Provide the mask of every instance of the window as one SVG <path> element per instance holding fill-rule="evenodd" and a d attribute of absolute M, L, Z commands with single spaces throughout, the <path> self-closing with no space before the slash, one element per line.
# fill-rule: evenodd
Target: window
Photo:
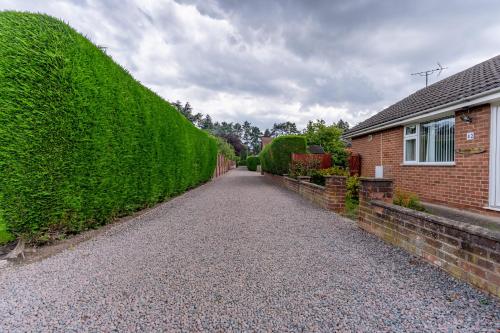
<path fill-rule="evenodd" d="M 434 163 L 449 163 L 454 161 L 454 132 L 455 118 L 447 118 L 418 124 L 409 125 L 404 128 L 404 159 L 405 163 L 433 164 Z"/>
<path fill-rule="evenodd" d="M 405 162 L 416 162 L 417 140 L 417 125 L 411 125 L 405 127 L 404 150 Z"/>

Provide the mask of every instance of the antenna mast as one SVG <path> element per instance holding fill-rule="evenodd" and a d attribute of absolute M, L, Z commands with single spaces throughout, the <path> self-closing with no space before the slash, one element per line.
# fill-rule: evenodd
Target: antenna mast
<path fill-rule="evenodd" d="M 438 72 L 437 77 L 439 77 L 441 73 L 444 69 L 447 69 L 447 67 L 443 67 L 439 62 L 437 62 L 438 68 L 431 69 L 424 71 L 421 72 L 411 73 L 412 76 L 418 75 L 419 76 L 425 76 L 426 86 L 427 88 L 428 84 L 428 77 L 432 74 L 436 72 Z"/>

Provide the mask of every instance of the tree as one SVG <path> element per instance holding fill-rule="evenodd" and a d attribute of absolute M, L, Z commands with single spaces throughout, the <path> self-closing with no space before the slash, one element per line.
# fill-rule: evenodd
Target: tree
<path fill-rule="evenodd" d="M 189 102 L 186 102 L 184 106 L 182 105 L 180 101 L 177 100 L 176 102 L 172 103 L 171 104 L 182 114 L 191 122 L 196 125 L 201 120 L 203 116 L 201 113 L 193 114 L 193 109 L 190 104 Z"/>
<path fill-rule="evenodd" d="M 282 135 L 287 135 L 300 134 L 295 123 L 287 121 L 288 122 L 278 123 L 274 123 L 273 127 L 271 131 L 271 136 L 276 137 Z"/>
<path fill-rule="evenodd" d="M 214 128 L 214 124 L 213 124 L 211 116 L 207 114 L 207 115 L 198 122 L 198 127 L 204 130 L 206 130 L 212 132 Z"/>
<path fill-rule="evenodd" d="M 343 131 L 343 129 L 334 124 L 327 126 L 324 120 L 315 120 L 317 122 L 309 121 L 304 133 L 306 136 L 308 144 L 313 145 L 321 145 L 326 152 L 332 154 L 332 160 L 334 165 L 345 167 L 347 164 L 347 158 L 348 154 L 345 149 L 345 145 L 341 138 Z"/>
<path fill-rule="evenodd" d="M 261 146 L 260 143 L 260 139 L 262 135 L 262 133 L 258 127 L 256 126 L 251 126 L 249 131 L 249 135 L 250 139 L 247 145 L 251 150 L 254 155 L 257 155 L 260 151 Z"/>
<path fill-rule="evenodd" d="M 250 123 L 248 121 L 244 121 L 243 126 L 242 124 L 243 134 L 242 141 L 244 144 L 248 146 L 250 144 L 251 140 L 251 131 L 252 127 Z"/>
<path fill-rule="evenodd" d="M 344 131 L 348 130 L 350 127 L 349 123 L 346 121 L 341 120 L 343 119 L 339 119 L 339 120 L 336 124 L 336 126 Z"/>

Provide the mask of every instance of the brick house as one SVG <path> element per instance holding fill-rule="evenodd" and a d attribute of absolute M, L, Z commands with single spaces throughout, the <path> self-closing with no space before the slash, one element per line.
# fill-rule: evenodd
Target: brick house
<path fill-rule="evenodd" d="M 416 193 L 424 201 L 477 212 L 488 215 L 500 217 L 500 55 L 440 81 L 416 92 L 357 125 L 345 133 L 345 138 L 352 140 L 352 152 L 361 154 L 362 161 L 361 176 L 393 178 L 395 188 Z"/>

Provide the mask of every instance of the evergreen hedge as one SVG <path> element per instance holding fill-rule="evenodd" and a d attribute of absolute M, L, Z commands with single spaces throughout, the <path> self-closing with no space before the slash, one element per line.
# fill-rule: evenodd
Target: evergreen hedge
<path fill-rule="evenodd" d="M 271 143 L 265 146 L 259 155 L 260 157 L 261 166 L 262 170 L 269 173 L 281 175 L 289 172 L 289 168 L 291 160 L 291 153 L 307 153 L 307 145 L 305 136 L 291 135 L 285 135 L 273 139 Z"/>
<path fill-rule="evenodd" d="M 260 163 L 260 158 L 257 156 L 249 156 L 246 161 L 247 169 L 250 171 L 256 171 L 257 169 L 257 167 Z"/>
<path fill-rule="evenodd" d="M 210 179 L 215 169 L 217 150 L 216 141 L 202 131 L 197 129 L 168 103 L 134 79 L 127 71 L 115 63 L 103 51 L 63 22 L 45 15 L 13 12 L 0 12 L 0 199 L 0 221 L 4 220 L 10 233 L 32 239 L 59 233 L 74 233 L 103 224 L 111 219 L 154 204 L 186 190 Z"/>

